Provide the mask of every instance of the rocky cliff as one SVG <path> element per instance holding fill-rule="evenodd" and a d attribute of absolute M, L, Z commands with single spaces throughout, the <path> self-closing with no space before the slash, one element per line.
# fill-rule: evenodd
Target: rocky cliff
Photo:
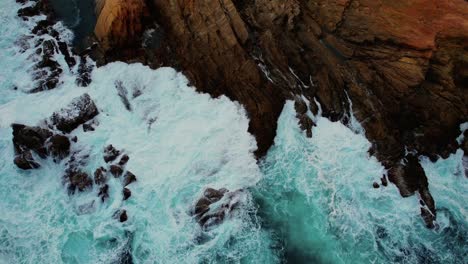
<path fill-rule="evenodd" d="M 468 121 L 468 2 L 461 0 L 412 0 L 402 1 L 372 0 L 279 0 L 275 1 L 263 0 L 150 0 L 145 4 L 138 1 L 108 1 L 103 6 L 95 32 L 104 48 L 108 50 L 138 38 L 145 26 L 157 30 L 162 44 L 152 48 L 152 55 L 143 61 L 151 65 L 169 65 L 182 69 L 198 89 L 215 97 L 223 94 L 241 103 L 246 109 L 251 119 L 249 131 L 256 136 L 258 144 L 257 156 L 262 157 L 273 143 L 277 119 L 287 98 L 295 100 L 300 123 L 310 137 L 313 123 L 304 113 L 309 109 L 316 114 L 320 105 L 326 117 L 348 123 L 352 103 L 352 112 L 365 128 L 366 135 L 373 145 L 370 151 L 387 167 L 389 179 L 399 187 L 402 195 L 407 196 L 419 192 L 423 203 L 422 214 L 430 227 L 435 216 L 435 205 L 429 191 L 429 185 L 417 157 L 424 154 L 434 160 L 439 156 L 446 157 L 460 146 L 455 139 L 460 133 L 459 124 Z M 152 20 L 145 25 L 137 22 L 150 13 Z"/>

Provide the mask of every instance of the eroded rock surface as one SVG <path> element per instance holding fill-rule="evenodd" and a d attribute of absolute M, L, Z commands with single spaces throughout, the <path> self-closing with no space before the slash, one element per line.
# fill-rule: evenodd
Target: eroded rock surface
<path fill-rule="evenodd" d="M 313 122 L 305 113 L 310 111 L 316 115 L 318 107 L 315 101 L 319 102 L 324 116 L 347 123 L 350 117 L 349 99 L 353 102 L 353 114 L 361 123 L 373 146 L 370 151 L 391 171 L 401 171 L 397 186 L 411 186 L 409 193 L 417 191 L 424 197 L 429 197 L 424 172 L 418 174 L 418 181 L 414 182 L 413 165 L 399 165 L 406 157 L 406 148 L 417 155 L 425 155 L 434 160 L 439 156 L 446 157 L 460 146 L 455 140 L 460 132 L 459 125 L 468 120 L 468 2 L 461 0 L 440 1 L 436 0 L 411 0 L 403 2 L 366 0 L 306 1 L 299 0 L 215 1 L 204 0 L 198 1 L 182 0 L 175 3 L 169 0 L 152 0 L 148 8 L 156 14 L 152 17 L 164 30 L 167 42 L 176 44 L 165 51 L 178 59 L 172 65 L 183 70 L 198 90 L 209 93 L 215 97 L 223 94 L 241 103 L 246 109 L 250 118 L 249 132 L 255 135 L 258 143 L 257 157 L 263 156 L 271 145 L 275 136 L 277 118 L 286 99 L 296 100 L 299 123 L 310 137 Z M 160 57 L 146 58 L 149 62 Z"/>

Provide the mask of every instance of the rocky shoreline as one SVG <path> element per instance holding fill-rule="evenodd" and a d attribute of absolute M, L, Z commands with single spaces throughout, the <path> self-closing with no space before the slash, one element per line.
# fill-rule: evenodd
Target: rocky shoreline
<path fill-rule="evenodd" d="M 163 37 L 153 56 L 131 57 L 149 65 L 167 65 L 181 69 L 198 89 L 215 97 L 223 95 L 240 102 L 246 109 L 251 119 L 249 130 L 256 137 L 258 145 L 257 156 L 262 157 L 273 143 L 278 117 L 286 100 L 295 100 L 300 125 L 311 138 L 313 121 L 304 114 L 309 110 L 316 115 L 320 104 L 323 115 L 333 120 L 348 123 L 352 114 L 360 121 L 372 146 L 368 153 L 377 157 L 388 170 L 388 175 L 383 176 L 384 182 L 387 178 L 398 187 L 402 196 L 407 197 L 419 193 L 421 200 L 421 213 L 428 227 L 433 227 L 436 214 L 435 204 L 429 190 L 429 184 L 417 157 L 423 155 L 434 161 L 440 157 L 446 158 L 460 148 L 468 152 L 466 140 L 460 144 L 455 139 L 461 134 L 460 125 L 468 120 L 468 52 L 468 4 L 461 0 L 440 3 L 432 0 L 410 1 L 395 6 L 392 1 L 375 2 L 366 0 L 326 1 L 301 1 L 293 0 L 271 1 L 185 1 L 173 5 L 168 0 L 138 1 L 103 1 L 107 5 L 118 6 L 118 10 L 143 10 L 138 14 L 132 12 L 127 25 L 142 33 L 142 24 L 160 30 Z M 129 60 L 115 55 L 115 48 L 141 47 L 138 39 L 128 37 L 120 23 L 102 25 L 98 20 L 97 30 L 106 25 L 114 33 L 100 36 L 105 58 Z M 99 17 L 109 16 L 104 8 Z M 128 44 L 124 39 L 137 41 Z M 155 14 L 148 19 L 148 13 Z"/>
<path fill-rule="evenodd" d="M 62 52 L 70 68 L 76 65 L 75 55 L 79 57 L 77 82 L 84 86 L 89 85 L 91 68 L 87 63 L 87 56 L 91 56 L 99 66 L 113 61 L 141 62 L 155 68 L 162 65 L 174 67 L 183 71 L 197 89 L 214 97 L 225 95 L 243 105 L 250 117 L 249 131 L 257 138 L 257 158 L 263 157 L 273 143 L 276 133 L 277 121 L 286 100 L 294 100 L 298 119 L 307 136 L 312 137 L 313 122 L 307 115 L 308 110 L 317 115 L 320 107 L 325 117 L 348 124 L 352 115 L 360 121 L 372 146 L 368 153 L 377 157 L 389 172 L 383 176 L 381 185 L 386 186 L 387 178 L 398 187 L 403 198 L 419 193 L 421 200 L 421 214 L 428 227 L 434 227 L 436 208 L 424 171 L 419 163 L 419 156 L 426 156 L 434 160 L 447 157 L 460 147 L 468 154 L 467 134 L 463 142 L 457 142 L 461 124 L 468 121 L 468 45 L 468 4 L 461 0 L 439 3 L 433 0 L 412 0 L 396 7 L 392 1 L 383 1 L 379 4 L 369 0 L 315 1 L 282 0 L 278 1 L 198 1 L 184 0 L 175 5 L 166 0 L 99 1 L 95 34 L 96 43 L 91 38 L 88 49 L 80 53 L 63 45 L 52 27 L 55 18 L 47 0 L 38 0 L 32 6 L 21 9 L 18 14 L 23 18 L 46 12 L 48 19 L 38 25 L 33 34 L 44 32 L 55 37 L 55 41 L 44 40 L 38 49 L 39 62 L 37 66 L 39 85 L 32 93 L 57 87 L 61 70 L 51 56 L 56 52 Z M 33 166 L 26 151 L 21 156 Z"/>

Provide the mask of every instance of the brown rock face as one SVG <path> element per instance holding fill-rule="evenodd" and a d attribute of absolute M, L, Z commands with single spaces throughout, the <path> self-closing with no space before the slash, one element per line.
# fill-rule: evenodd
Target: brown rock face
<path fill-rule="evenodd" d="M 258 144 L 257 156 L 263 156 L 274 141 L 277 120 L 286 99 L 294 99 L 302 128 L 311 136 L 312 122 L 303 117 L 307 110 L 317 113 L 316 101 L 320 103 L 324 116 L 347 123 L 350 115 L 349 99 L 353 102 L 353 113 L 365 129 L 367 138 L 374 144 L 371 151 L 396 177 L 390 179 L 399 186 L 401 193 L 411 195 L 417 190 L 432 214 L 435 207 L 429 192 L 427 181 L 416 157 L 405 155 L 405 148 L 419 155 L 426 155 L 434 159 L 439 155 L 445 157 L 459 147 L 455 139 L 459 135 L 459 124 L 468 121 L 468 2 L 461 0 L 413 0 L 403 1 L 377 0 L 276 0 L 213 1 L 209 0 L 151 0 L 150 10 L 155 13 L 153 17 L 164 30 L 167 43 L 172 44 L 166 52 L 178 58 L 172 65 L 181 68 L 198 89 L 215 97 L 223 94 L 241 103 L 246 109 L 251 121 L 249 131 L 256 136 Z M 301 96 L 307 98 L 310 104 L 302 102 Z M 398 165 L 406 157 L 407 165 Z M 157 56 L 146 60 L 160 60 Z M 429 219 L 426 208 L 425 219 Z"/>
<path fill-rule="evenodd" d="M 139 45 L 144 28 L 145 21 L 148 16 L 148 9 L 144 0 L 97 0 L 96 10 L 98 17 L 97 23 L 95 29 L 95 34 L 101 44 L 103 49 L 106 50 L 117 48 L 131 48 Z"/>

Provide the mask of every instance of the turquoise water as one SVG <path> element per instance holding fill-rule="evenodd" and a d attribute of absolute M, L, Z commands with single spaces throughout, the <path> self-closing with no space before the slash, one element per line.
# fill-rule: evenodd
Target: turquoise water
<path fill-rule="evenodd" d="M 287 103 L 279 121 L 278 133 L 275 143 L 265 159 L 259 162 L 254 159 L 255 140 L 248 132 L 248 117 L 241 106 L 225 97 L 213 99 L 194 90 L 183 75 L 170 68 L 152 70 L 140 64 L 113 63 L 93 70 L 91 86 L 84 88 L 75 86 L 75 69 L 68 70 L 62 56 L 55 55 L 64 70 L 61 84 L 54 90 L 33 94 L 24 93 L 34 86 L 31 79 L 32 49 L 20 54 L 16 43 L 34 24 L 21 21 L 14 16 L 18 5 L 12 1 L 0 1 L 0 34 L 0 150 L 0 263 L 116 263 L 125 251 L 129 251 L 134 263 L 454 263 L 466 263 L 468 227 L 467 212 L 467 182 L 462 164 L 463 152 L 459 151 L 448 159 L 433 163 L 423 158 L 422 163 L 430 182 L 430 189 L 436 201 L 439 230 L 426 230 L 419 214 L 418 197 L 401 198 L 395 186 L 375 189 L 371 186 L 385 171 L 381 165 L 367 154 L 368 143 L 357 123 L 351 129 L 318 116 L 313 138 L 308 140 L 298 126 L 292 102 Z M 138 181 L 130 186 L 132 197 L 123 203 L 120 180 L 110 179 L 110 199 L 103 204 L 97 196 L 98 189 L 70 196 L 61 182 L 66 165 L 42 159 L 40 169 L 32 171 L 18 170 L 12 161 L 14 157 L 10 124 L 14 122 L 36 125 L 82 93 L 88 93 L 101 111 L 96 120 L 99 124 L 94 132 L 84 133 L 80 127 L 71 133 L 79 138 L 72 149 L 90 157 L 84 169 L 89 173 L 103 164 L 102 151 L 106 145 L 112 144 L 131 156 L 127 168 L 137 175 Z M 221 224 L 209 230 L 202 230 L 189 211 L 207 187 L 246 190 L 238 198 L 242 205 Z M 129 94 L 142 94 L 136 97 L 128 96 L 132 111 L 126 109 L 115 86 L 120 81 Z M 128 211 L 129 221 L 121 223 L 112 218 L 114 212 L 122 208 Z M 56 25 L 69 44 L 73 41 L 73 34 L 62 26 Z"/>

